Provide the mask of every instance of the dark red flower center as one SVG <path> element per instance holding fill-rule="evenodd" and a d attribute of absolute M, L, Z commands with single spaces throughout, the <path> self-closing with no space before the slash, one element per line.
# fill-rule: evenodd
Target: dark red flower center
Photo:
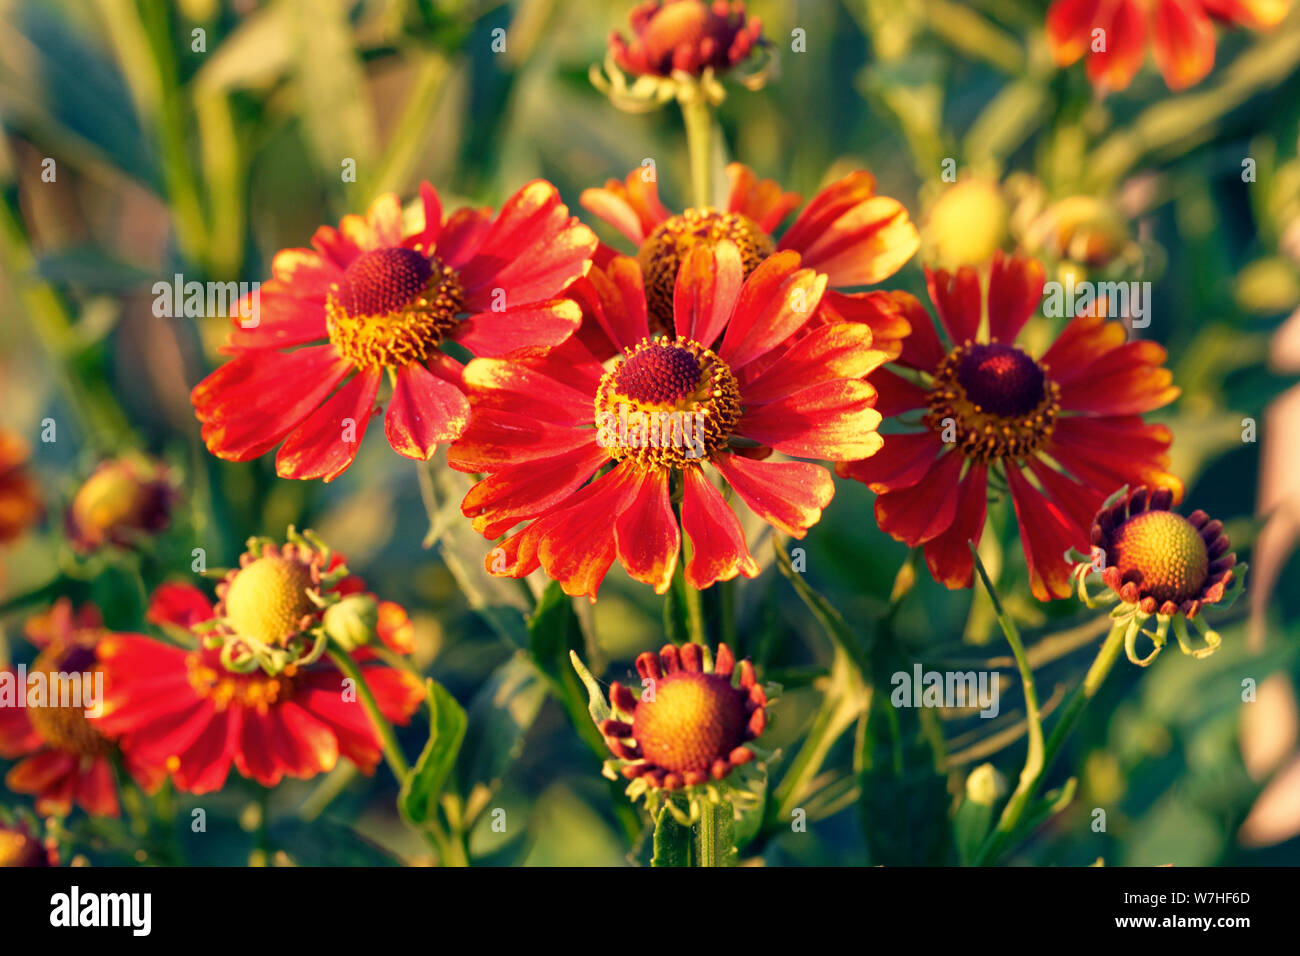
<path fill-rule="evenodd" d="M 339 285 L 335 301 L 352 316 L 381 315 L 398 311 L 411 303 L 423 290 L 433 273 L 432 263 L 426 256 L 412 249 L 394 247 L 377 249 L 362 254 L 348 267 Z"/>
<path fill-rule="evenodd" d="M 1000 343 L 977 344 L 967 343 L 956 347 L 934 371 L 934 383 L 927 397 L 928 411 L 924 422 L 947 442 L 955 443 L 969 459 L 984 462 L 1000 459 L 1021 459 L 1040 449 L 1052 432 L 1059 413 L 1059 386 L 1048 378 L 1046 369 L 1017 347 Z"/>
<path fill-rule="evenodd" d="M 1045 391 L 1046 378 L 1041 367 L 1025 353 L 1016 347 L 999 343 L 972 345 L 962 356 L 956 368 L 957 379 L 972 402 L 984 410 L 1003 416 L 1020 416 L 1030 412 L 1042 401 Z"/>
<path fill-rule="evenodd" d="M 631 457 L 647 465 L 678 467 L 697 462 L 726 444 L 740 416 L 739 386 L 729 367 L 710 350 L 688 340 L 647 339 L 626 351 L 621 361 L 603 376 L 595 401 L 595 422 L 599 431 L 598 440 L 615 460 Z"/>
<path fill-rule="evenodd" d="M 330 340 L 344 357 L 363 369 L 401 366 L 425 360 L 454 326 L 464 298 L 454 270 L 414 250 L 397 246 L 367 251 L 353 261 L 330 292 L 325 312 Z"/>
<path fill-rule="evenodd" d="M 717 759 L 725 758 L 744 741 L 744 732 L 748 718 L 744 693 L 732 687 L 730 680 L 718 675 L 682 670 L 667 675 L 655 682 L 653 700 L 644 695 L 635 708 L 633 723 L 633 736 L 646 759 L 652 764 L 674 773 L 707 772 Z"/>
<path fill-rule="evenodd" d="M 663 345 L 636 352 L 618 367 L 614 376 L 614 383 L 619 392 L 638 402 L 653 404 L 665 404 L 679 401 L 693 394 L 699 386 L 702 372 L 698 359 L 690 350 L 669 345 Z"/>
<path fill-rule="evenodd" d="M 1179 603 L 1198 597 L 1207 578 L 1210 564 L 1206 543 L 1200 532 L 1185 517 L 1170 511 L 1156 510 L 1141 513 L 1127 520 L 1116 532 L 1111 546 L 1114 553 L 1108 557 L 1118 569 L 1122 580 L 1132 572 L 1140 574 L 1139 586 L 1142 593 L 1153 597 L 1160 603 L 1167 601 Z"/>

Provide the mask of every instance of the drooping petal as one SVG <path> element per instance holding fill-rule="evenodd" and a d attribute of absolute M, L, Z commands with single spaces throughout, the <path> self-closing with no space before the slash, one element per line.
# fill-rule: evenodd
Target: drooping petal
<path fill-rule="evenodd" d="M 928 394 L 926 390 L 917 385 L 886 369 L 881 369 L 872 374 L 871 380 L 878 393 L 875 407 L 884 417 L 893 417 L 908 411 L 925 408 L 927 404 Z"/>
<path fill-rule="evenodd" d="M 210 452 L 220 458 L 242 461 L 257 457 L 271 449 L 315 410 L 354 366 L 327 344 L 285 354 L 276 352 L 245 353 L 217 369 L 192 389 L 191 398 L 197 418 L 203 423 L 202 436 Z"/>
<path fill-rule="evenodd" d="M 944 270 L 925 269 L 929 293 L 939 318 L 954 345 L 976 340 L 980 326 L 982 314 L 982 299 L 978 272 L 972 266 L 962 266 L 955 274 Z"/>
<path fill-rule="evenodd" d="M 873 456 L 865 460 L 843 462 L 837 465 L 837 474 L 862 482 L 878 494 L 913 486 L 929 473 L 934 464 L 935 459 L 945 446 L 937 434 L 931 431 L 917 433 L 892 434 L 884 436 L 884 446 Z"/>
<path fill-rule="evenodd" d="M 1144 423 L 1139 416 L 1098 417 L 1066 416 L 1059 419 L 1045 451 L 1082 482 L 1106 495 L 1126 484 L 1169 489 L 1174 493 L 1175 501 L 1182 501 L 1183 483 L 1166 470 L 1169 465 L 1168 449 L 1173 437 L 1169 429 L 1162 425 Z"/>
<path fill-rule="evenodd" d="M 969 544 L 978 541 L 984 525 L 986 513 L 986 488 L 987 466 L 973 463 L 961 481 L 955 518 L 949 529 L 924 544 L 924 556 L 933 578 L 951 589 L 969 588 L 973 582 L 973 559 Z"/>
<path fill-rule="evenodd" d="M 830 473 L 823 467 L 805 462 L 781 462 L 759 461 L 724 452 L 710 459 L 739 497 L 761 518 L 780 530 L 796 538 L 802 538 L 810 527 L 817 523 L 834 494 L 834 483 Z"/>
<path fill-rule="evenodd" d="M 448 451 L 449 464 L 457 470 L 472 472 L 493 472 L 506 467 L 544 459 L 590 445 L 594 439 L 591 429 L 549 423 L 525 412 L 486 408 L 474 409 L 466 430 Z"/>
<path fill-rule="evenodd" d="M 1092 38 L 1091 33 L 1101 0 L 1055 0 L 1048 11 L 1046 21 L 1049 48 L 1058 66 L 1068 66 L 1076 62 L 1089 51 Z"/>
<path fill-rule="evenodd" d="M 589 480 L 599 467 L 609 460 L 608 452 L 593 441 L 586 445 L 551 458 L 501 468 L 470 488 L 461 504 L 461 513 L 472 519 L 475 530 L 489 538 L 495 538 L 519 522 L 566 503 L 572 494 Z"/>
<path fill-rule="evenodd" d="M 430 460 L 439 443 L 453 441 L 462 434 L 469 421 L 471 407 L 459 388 L 433 374 L 420 363 L 416 362 L 400 368 L 396 374 L 392 397 L 385 418 L 385 434 L 392 448 L 403 456 L 417 460 Z"/>
<path fill-rule="evenodd" d="M 652 586 L 657 594 L 664 594 L 671 584 L 680 548 L 680 529 L 669 498 L 668 485 L 669 470 L 661 468 L 652 468 L 644 471 L 627 506 L 614 521 L 614 536 L 619 561 L 633 579 Z"/>
<path fill-rule="evenodd" d="M 1105 44 L 1104 49 L 1096 49 L 1091 46 L 1087 64 L 1087 75 L 1093 86 L 1109 91 L 1126 89 L 1142 65 L 1146 52 L 1146 12 L 1136 0 L 1120 0 L 1109 8 L 1110 16 L 1106 16 L 1107 7 L 1103 5 L 1089 35 L 1090 43 L 1096 38 Z"/>
<path fill-rule="evenodd" d="M 875 515 L 880 528 L 912 548 L 933 539 L 950 527 L 954 522 L 959 501 L 958 482 L 965 456 L 952 450 L 937 459 L 919 481 L 899 489 L 880 494 L 875 503 Z"/>
<path fill-rule="evenodd" d="M 691 545 L 691 556 L 685 568 L 685 579 L 689 587 L 703 590 L 717 581 L 730 580 L 738 574 L 753 578 L 759 573 L 758 565 L 749 553 L 739 519 L 700 468 L 688 468 L 683 471 L 683 496 L 681 508 L 682 527 Z"/>
<path fill-rule="evenodd" d="M 586 493 L 574 496 L 570 507 L 538 520 L 546 524 L 537 539 L 537 558 L 547 575 L 560 583 L 565 593 L 574 596 L 585 594 L 594 604 L 601 583 L 616 555 L 614 523 L 634 494 L 640 479 L 634 463 L 626 461 L 582 490 Z M 592 521 L 592 515 L 601 515 L 604 520 Z"/>
<path fill-rule="evenodd" d="M 602 340 L 596 351 L 599 358 L 605 358 L 625 348 L 633 346 L 649 336 L 645 293 L 642 272 L 636 259 L 615 255 L 602 267 L 594 268 L 583 278 L 575 281 L 568 291 L 593 321 Z"/>
<path fill-rule="evenodd" d="M 356 455 L 373 411 L 376 394 L 383 375 L 379 370 L 358 373 L 287 437 L 276 456 L 276 470 L 279 477 L 300 479 L 321 478 L 328 483 L 349 467 Z"/>
<path fill-rule="evenodd" d="M 1172 372 L 1162 366 L 1166 356 L 1164 347 L 1147 339 L 1127 343 L 1098 359 L 1086 372 L 1061 385 L 1060 400 L 1061 408 L 1101 415 L 1122 415 L 1143 413 L 1163 407 L 1176 399 L 1182 390 L 1172 384 Z"/>
<path fill-rule="evenodd" d="M 1216 41 L 1214 27 L 1199 0 L 1156 0 L 1151 16 L 1152 24 L 1151 47 L 1156 64 L 1170 89 L 1175 91 L 1185 89 L 1199 82 L 1210 72 L 1214 65 Z"/>
<path fill-rule="evenodd" d="M 1022 544 L 1030 575 L 1031 590 L 1036 599 L 1043 601 L 1066 597 L 1071 593 L 1070 576 L 1071 568 L 1064 557 L 1070 547 L 1085 551 L 1089 548 L 1087 531 L 1074 525 L 1060 506 L 1029 484 L 1018 467 L 1011 465 L 1005 469 L 1020 530 Z"/>

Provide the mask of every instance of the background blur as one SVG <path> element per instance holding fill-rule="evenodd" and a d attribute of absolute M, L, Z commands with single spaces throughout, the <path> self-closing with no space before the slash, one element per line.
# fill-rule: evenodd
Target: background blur
<path fill-rule="evenodd" d="M 184 502 L 171 529 L 141 563 L 148 585 L 188 572 L 192 547 L 206 548 L 210 567 L 233 563 L 249 534 L 280 535 L 289 523 L 316 528 L 382 596 L 405 604 L 417 624 L 418 659 L 471 713 L 461 779 L 503 779 L 498 802 L 515 822 L 508 840 L 481 826 L 473 845 L 483 863 L 620 864 L 629 851 L 627 801 L 612 799 L 596 758 L 535 674 L 518 665 L 520 590 L 477 573 L 484 546 L 458 514 L 460 476 L 446 475 L 425 491 L 443 514 L 423 549 L 426 510 L 415 467 L 372 434 L 352 468 L 331 485 L 276 479 L 272 456 L 241 465 L 218 461 L 204 450 L 187 392 L 212 366 L 227 320 L 155 319 L 150 288 L 156 280 L 264 280 L 272 255 L 389 190 L 409 201 L 423 178 L 437 184 L 445 205 L 498 204 L 531 177 L 552 179 L 577 214 L 579 192 L 654 158 L 665 204 L 679 210 L 688 192 L 685 144 L 676 108 L 635 116 L 616 111 L 586 78 L 631 4 L 616 0 L 368 0 L 0 1 L 0 344 L 0 423 L 26 438 L 45 499 L 46 522 L 0 553 L 5 659 L 30 660 L 13 602 L 71 568 L 60 517 L 72 493 L 101 458 L 139 448 L 163 458 L 183 476 Z M 806 197 L 850 168 L 867 167 L 920 223 L 930 258 L 952 263 L 1023 244 L 1059 275 L 1084 272 L 1156 283 L 1149 336 L 1165 344 L 1182 398 L 1159 416 L 1175 430 L 1173 470 L 1187 482 L 1186 504 L 1224 520 L 1238 556 L 1252 565 L 1246 597 L 1218 622 L 1224 649 L 1203 662 L 1169 651 L 1145 672 L 1121 663 L 1052 779 L 1079 778 L 1074 803 L 1011 859 L 1020 864 L 1300 864 L 1300 751 L 1295 687 L 1300 676 L 1300 563 L 1291 550 L 1300 522 L 1300 10 L 1271 34 L 1220 31 L 1216 71 L 1191 91 L 1173 96 L 1149 64 L 1126 92 L 1098 99 L 1078 67 L 1057 71 L 1042 39 L 1046 3 L 1032 0 L 795 0 L 752 3 L 779 55 L 780 75 L 757 94 L 733 87 L 719 114 L 731 155 Z M 1002 714 L 991 722 L 953 713 L 917 732 L 909 762 L 937 752 L 948 777 L 937 793 L 905 771 L 880 777 L 862 800 L 850 727 L 831 753 L 808 833 L 768 832 L 746 853 L 780 864 L 911 863 L 971 768 L 990 759 L 1014 780 L 1024 753 L 1016 673 L 985 597 L 939 588 L 922 572 L 895 622 L 903 656 L 931 665 L 1002 668 Z M 392 782 L 382 767 L 372 780 L 334 771 L 327 810 L 321 781 L 285 783 L 269 799 L 273 844 L 301 863 L 418 861 L 425 851 L 394 815 Z M 788 582 L 771 567 L 739 588 L 740 648 L 784 688 L 770 739 L 788 754 L 815 715 L 830 676 L 831 646 Z M 835 503 L 806 539 L 806 580 L 866 633 L 885 605 L 907 549 L 876 530 L 868 489 L 840 481 Z M 1031 599 L 1009 509 L 997 506 L 982 552 L 1041 662 L 1040 693 L 1056 704 L 1090 661 L 1102 632 L 1073 600 L 1044 607 Z M 663 602 L 615 568 L 582 624 L 597 675 L 617 680 L 637 653 L 663 643 Z M 256 838 L 246 812 L 256 789 L 234 775 L 223 793 L 207 799 L 209 832 L 185 835 L 189 863 L 244 863 Z M 118 568 L 81 568 L 59 590 L 99 604 L 112 628 L 142 630 L 141 593 Z M 886 284 L 925 296 L 919 256 Z M 402 739 L 413 754 L 425 736 L 417 720 Z M 945 158 L 957 160 L 957 184 L 940 181 Z M 1040 317 L 1030 336 L 1045 342 L 1056 330 Z M 1108 811 L 1104 834 L 1090 828 L 1096 807 Z M 57 441 L 40 441 L 45 418 L 57 422 Z M 356 160 L 357 182 L 340 180 L 344 160 Z M 1244 679 L 1256 682 L 1258 699 L 1242 703 Z M 794 30 L 804 30 L 806 52 L 791 52 Z"/>

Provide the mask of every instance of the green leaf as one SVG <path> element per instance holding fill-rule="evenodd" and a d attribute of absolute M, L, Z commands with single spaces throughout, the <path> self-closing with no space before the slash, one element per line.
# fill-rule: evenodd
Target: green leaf
<path fill-rule="evenodd" d="M 503 776 L 522 750 L 525 736 L 533 724 L 546 698 L 547 688 L 537 670 L 525 656 L 517 654 L 498 667 L 470 703 L 468 729 L 460 752 L 457 775 L 469 798 L 467 828 L 483 803 L 498 787 Z"/>
<path fill-rule="evenodd" d="M 398 866 L 401 862 L 379 846 L 371 842 L 350 827 L 321 818 L 306 824 L 296 819 L 289 818 L 270 825 L 269 832 L 270 843 L 276 850 L 283 850 L 295 864 L 305 866 Z"/>
<path fill-rule="evenodd" d="M 457 757 L 467 730 L 467 717 L 463 708 L 447 690 L 431 678 L 425 683 L 430 715 L 430 736 L 420 757 L 402 786 L 398 800 L 399 809 L 407 820 L 417 825 L 429 819 Z"/>
<path fill-rule="evenodd" d="M 570 657 L 571 663 L 588 692 L 588 711 L 594 724 L 598 724 L 611 717 L 612 713 L 602 688 L 584 665 L 575 651 L 570 651 Z"/>

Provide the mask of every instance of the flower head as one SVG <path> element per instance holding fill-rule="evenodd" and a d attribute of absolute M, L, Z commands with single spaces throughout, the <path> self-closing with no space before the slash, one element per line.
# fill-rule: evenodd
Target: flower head
<path fill-rule="evenodd" d="M 1075 554 L 1079 562 L 1075 569 L 1080 599 L 1090 606 L 1116 601 L 1120 602 L 1111 617 L 1131 624 L 1125 645 L 1131 661 L 1146 667 L 1163 648 L 1171 622 L 1184 653 L 1204 658 L 1220 647 L 1220 636 L 1205 627 L 1200 612 L 1209 605 L 1230 606 L 1244 586 L 1245 564 L 1239 564 L 1220 523 L 1199 509 L 1185 517 L 1171 510 L 1173 496 L 1167 489 L 1124 488 L 1105 501 L 1091 525 L 1091 554 Z M 1133 645 L 1141 625 L 1154 615 L 1158 618 L 1156 632 L 1141 631 L 1153 640 L 1153 649 L 1146 658 L 1138 658 Z M 1095 571 L 1112 593 L 1098 600 L 1088 593 L 1086 579 Z M 1205 646 L 1193 651 L 1188 639 L 1186 623 L 1191 620 L 1205 636 Z"/>
<path fill-rule="evenodd" d="M 731 185 L 725 208 L 688 209 L 674 214 L 660 203 L 653 169 L 644 167 L 631 171 L 625 181 L 609 180 L 603 188 L 583 191 L 581 205 L 619 231 L 633 246 L 644 277 L 651 331 L 674 333 L 673 294 L 680 269 L 693 249 L 729 242 L 738 248 L 746 277 L 764 261 L 779 252 L 799 252 L 803 266 L 825 274 L 830 289 L 821 299 L 821 319 L 857 321 L 872 326 L 878 348 L 896 350 L 909 330 L 896 302 L 888 292 L 844 293 L 838 289 L 878 283 L 894 274 L 919 249 L 920 237 L 905 208 L 897 200 L 876 194 L 874 177 L 866 171 L 853 172 L 821 190 L 784 231 L 778 229 L 789 214 L 799 208 L 802 199 L 771 180 L 760 180 L 750 168 L 733 162 L 727 169 Z M 597 261 L 605 262 L 617 253 L 602 248 Z"/>
<path fill-rule="evenodd" d="M 761 754 L 753 743 L 766 729 L 768 696 L 747 659 L 737 664 L 727 644 L 719 644 L 714 658 L 698 644 L 667 645 L 657 654 L 646 651 L 635 660 L 642 688 L 639 698 L 627 686 L 615 681 L 609 687 L 609 706 L 592 712 L 614 758 L 605 765 L 606 776 L 631 780 L 627 793 L 634 801 L 645 795 L 652 810 L 665 792 L 685 791 L 690 804 L 701 797 L 717 799 L 717 784 Z M 575 656 L 573 663 L 589 689 L 598 687 Z"/>
<path fill-rule="evenodd" d="M 312 249 L 281 250 L 272 261 L 272 276 L 259 290 L 256 310 L 247 300 L 237 305 L 227 350 L 235 357 L 196 386 L 191 395 L 208 449 L 220 458 L 243 461 L 260 456 L 278 445 L 277 472 L 281 477 L 334 479 L 353 462 L 385 378 L 392 384 L 384 430 L 394 450 L 407 457 L 427 461 L 440 443 L 455 439 L 464 429 L 469 413 L 459 382 L 462 365 L 441 349 L 451 341 L 477 355 L 501 356 L 515 350 L 559 344 L 580 325 L 578 306 L 561 296 L 569 282 L 585 273 L 597 243 L 593 233 L 570 216 L 553 185 L 539 179 L 518 191 L 495 217 L 489 209 L 462 209 L 444 218 L 438 195 L 427 182 L 421 188 L 424 222 L 419 228 L 405 230 L 397 197 L 388 194 L 375 201 L 366 217 L 346 215 L 337 229 L 322 226 L 312 238 Z"/>
<path fill-rule="evenodd" d="M 333 769 L 340 755 L 372 774 L 381 756 L 380 744 L 357 696 L 340 670 L 325 658 L 269 656 L 280 668 L 269 672 L 249 650 L 256 643 L 279 650 L 307 644 L 303 629 L 318 625 L 319 609 L 313 597 L 333 598 L 362 588 L 356 578 L 333 579 L 313 557 L 287 545 L 252 558 L 228 579 L 216 607 L 191 585 L 173 584 L 162 586 L 151 599 L 149 620 L 190 636 L 198 648 L 175 647 L 141 635 L 113 635 L 100 642 L 100 657 L 107 675 L 106 703 L 97 729 L 119 742 L 129 760 L 170 776 L 179 789 L 198 794 L 222 788 L 231 768 L 265 786 L 275 786 L 286 776 L 302 779 Z M 390 721 L 406 724 L 424 695 L 418 680 L 402 671 L 379 664 L 365 648 L 352 653 L 383 714 Z M 390 644 L 385 632 L 402 630 L 406 616 L 396 619 L 380 614 L 380 637 Z"/>
<path fill-rule="evenodd" d="M 1170 403 L 1179 393 L 1162 364 L 1166 352 L 1153 341 L 1127 341 L 1123 324 L 1104 319 L 1104 303 L 1072 320 L 1045 353 L 1036 357 L 1016 342 L 1021 330 L 1038 307 L 1044 285 L 1044 269 L 1038 261 L 1004 257 L 995 255 L 985 293 L 976 269 L 927 272 L 930 295 L 951 344 L 944 346 L 916 300 L 907 307 L 913 330 L 898 361 L 908 376 L 884 370 L 872 377 L 882 395 L 877 406 L 886 416 L 918 411 L 921 430 L 887 435 L 883 450 L 870 460 L 839 464 L 839 474 L 862 481 L 878 493 L 874 512 L 881 529 L 912 547 L 922 546 L 933 577 L 951 588 L 970 586 L 974 569 L 968 543 L 978 542 L 984 525 L 988 482 L 1005 483 L 1015 508 L 1034 595 L 1042 601 L 1070 594 L 1070 567 L 1063 556 L 1069 548 L 1085 546 L 1093 514 L 1111 490 L 1127 483 L 1144 482 L 1182 496 L 1182 483 L 1165 471 L 1171 435 L 1165 427 L 1145 424 L 1140 415 Z"/>
<path fill-rule="evenodd" d="M 755 49 L 763 44 L 761 20 L 747 15 L 744 3 L 739 0 L 646 0 L 635 7 L 628 16 L 633 36 L 630 42 L 615 30 L 609 38 L 610 50 L 618 66 L 629 73 L 667 77 L 676 71 L 698 76 L 708 67 L 718 73 L 731 69 L 746 60 Z"/>
<path fill-rule="evenodd" d="M 1214 20 L 1256 29 L 1267 29 L 1279 23 L 1288 13 L 1290 0 L 1055 0 L 1047 13 L 1047 35 L 1054 58 L 1060 66 L 1067 66 L 1087 55 L 1087 77 L 1098 89 L 1121 90 L 1127 87 L 1144 62 L 1148 45 L 1169 89 L 1180 90 L 1197 84 L 1213 69 L 1216 44 Z"/>
<path fill-rule="evenodd" d="M 37 484 L 26 467 L 30 452 L 22 439 L 12 431 L 0 428 L 0 544 L 7 543 L 17 538 L 40 518 L 42 511 L 41 499 Z"/>
<path fill-rule="evenodd" d="M 133 455 L 102 462 L 76 492 L 66 514 L 65 523 L 69 539 L 79 551 L 90 552 L 105 546 L 126 548 L 138 543 L 141 538 L 158 533 L 168 526 L 178 491 L 165 466 L 143 456 Z"/>
<path fill-rule="evenodd" d="M 18 760 L 4 780 L 13 792 L 34 794 L 37 814 L 67 816 L 75 803 L 93 815 L 118 816 L 120 809 L 111 761 L 112 745 L 89 718 L 102 701 L 89 699 L 95 694 L 96 680 L 103 686 L 98 647 L 107 636 L 96 607 L 88 604 L 74 612 L 71 602 L 64 597 L 46 613 L 28 619 L 25 635 L 40 651 L 26 672 L 7 670 L 4 676 L 21 701 L 0 699 L 0 756 Z M 128 770 L 149 789 L 159 781 L 155 773 L 128 760 Z"/>
<path fill-rule="evenodd" d="M 540 567 L 569 593 L 592 598 L 616 557 L 633 578 L 667 591 L 686 535 L 692 547 L 684 574 L 692 588 L 758 572 L 739 522 L 709 474 L 714 472 L 758 517 L 787 534 L 802 537 L 828 504 L 835 488 L 829 470 L 807 461 L 766 461 L 773 451 L 796 457 L 833 460 L 872 455 L 880 443 L 874 389 L 864 377 L 887 359 L 865 324 L 840 322 L 808 328 L 824 292 L 827 277 L 801 265 L 798 254 L 787 250 L 770 256 L 745 279 L 741 252 L 732 242 L 694 247 L 677 277 L 674 299 L 675 336 L 651 335 L 641 269 L 633 259 L 617 257 L 574 288 L 591 319 L 582 336 L 545 355 L 470 362 L 464 378 L 476 412 L 466 433 L 448 452 L 452 468 L 488 474 L 466 494 L 461 510 L 489 540 L 521 524 L 525 526 L 490 551 L 484 563 L 492 573 L 521 577 Z"/>

